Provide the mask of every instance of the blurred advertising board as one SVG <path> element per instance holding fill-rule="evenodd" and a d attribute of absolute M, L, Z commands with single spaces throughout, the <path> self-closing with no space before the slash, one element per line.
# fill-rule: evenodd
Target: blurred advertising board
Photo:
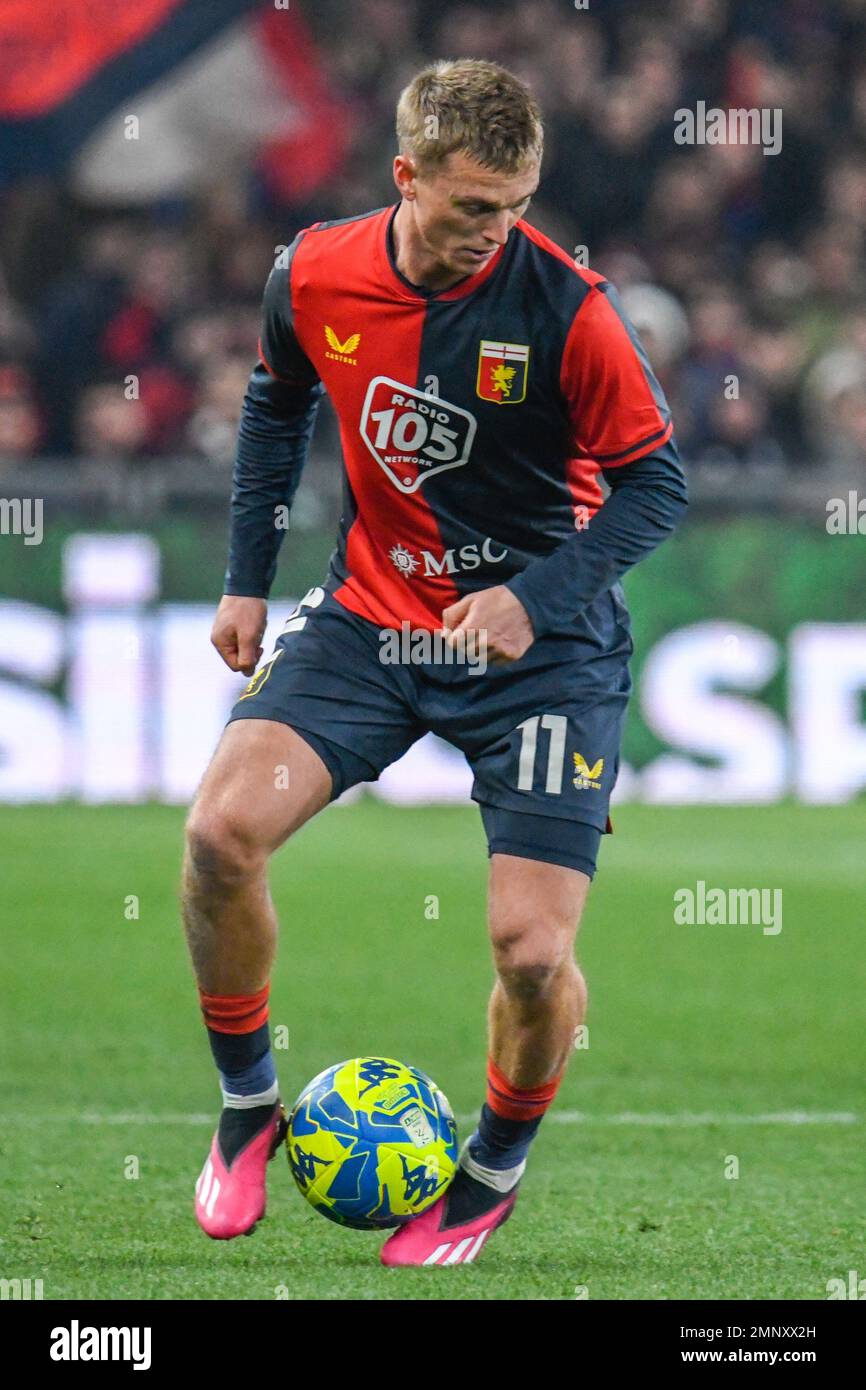
<path fill-rule="evenodd" d="M 732 520 L 693 522 L 625 580 L 635 631 L 635 689 L 616 798 L 660 804 L 771 803 L 790 796 L 812 804 L 846 802 L 866 788 L 866 621 L 862 621 L 863 563 L 857 534 L 832 537 L 802 523 Z M 218 739 L 229 708 L 246 682 L 223 665 L 208 642 L 222 566 L 223 530 L 214 524 L 198 533 L 157 525 L 146 531 L 101 532 L 67 529 L 15 558 L 5 537 L 0 582 L 0 801 L 188 802 Z M 428 735 L 366 791 L 397 804 L 467 802 L 472 778 L 460 753 Z M 270 603 L 266 657 L 296 602 L 279 596 Z M 302 582 L 292 561 L 283 569 L 296 594 L 323 576 L 323 564 L 312 570 L 309 544 Z"/>

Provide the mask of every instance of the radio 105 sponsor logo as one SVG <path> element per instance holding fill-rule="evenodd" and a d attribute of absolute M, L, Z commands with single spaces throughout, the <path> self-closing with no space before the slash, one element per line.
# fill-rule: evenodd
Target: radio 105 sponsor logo
<path fill-rule="evenodd" d="M 388 377 L 381 376 L 371 379 L 363 407 L 360 429 L 365 445 L 396 488 L 404 494 L 414 494 L 428 478 L 440 472 L 462 466 L 468 462 L 476 430 L 476 420 L 469 412 L 429 392 L 418 392 Z"/>

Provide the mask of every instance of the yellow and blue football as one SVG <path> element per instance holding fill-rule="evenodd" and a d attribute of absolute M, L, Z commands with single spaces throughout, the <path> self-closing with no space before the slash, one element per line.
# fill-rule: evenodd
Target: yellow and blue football
<path fill-rule="evenodd" d="M 309 1082 L 296 1101 L 289 1118 L 286 1142 L 290 1167 L 302 1195 L 321 1214 L 338 1223 L 360 1229 L 394 1227 L 424 1211 L 446 1191 L 457 1165 L 457 1133 L 453 1113 L 444 1093 L 422 1071 L 390 1058 L 362 1057 L 331 1066 Z"/>

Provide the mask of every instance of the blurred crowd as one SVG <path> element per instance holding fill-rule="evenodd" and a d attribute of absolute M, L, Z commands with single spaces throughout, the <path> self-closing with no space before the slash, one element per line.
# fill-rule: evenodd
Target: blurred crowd
<path fill-rule="evenodd" d="M 336 94 L 350 107 L 353 142 L 343 170 L 303 206 L 278 206 L 253 171 L 213 186 L 205 196 L 136 210 L 89 210 L 59 186 L 28 182 L 4 194 L 0 215 L 0 462 L 40 455 L 136 460 L 192 454 L 222 469 L 232 462 L 241 400 L 255 350 L 262 288 L 276 249 L 311 221 L 366 211 L 392 202 L 393 110 L 399 90 L 417 69 L 433 57 L 479 56 L 502 61 L 532 84 L 547 122 L 544 178 L 528 219 L 617 285 L 671 402 L 683 453 L 690 465 L 751 470 L 826 466 L 858 471 L 866 452 L 866 0 L 588 0 L 493 0 L 489 3 L 429 3 L 425 0 L 300 0 Z M 677 145 L 674 113 L 702 101 L 709 107 L 782 109 L 782 150 L 771 156 L 756 144 Z M 331 420 L 320 426 L 317 448 L 336 449 Z"/>

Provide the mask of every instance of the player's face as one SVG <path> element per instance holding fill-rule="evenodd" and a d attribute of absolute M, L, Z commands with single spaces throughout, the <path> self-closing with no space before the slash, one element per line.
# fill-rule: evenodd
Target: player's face
<path fill-rule="evenodd" d="M 444 270 L 459 277 L 471 274 L 482 268 L 506 241 L 517 220 L 525 214 L 539 181 L 539 163 L 535 161 L 520 173 L 507 175 L 485 168 L 467 155 L 455 152 L 449 155 L 440 168 L 429 173 L 417 172 L 412 180 L 415 230 L 428 254 Z"/>

